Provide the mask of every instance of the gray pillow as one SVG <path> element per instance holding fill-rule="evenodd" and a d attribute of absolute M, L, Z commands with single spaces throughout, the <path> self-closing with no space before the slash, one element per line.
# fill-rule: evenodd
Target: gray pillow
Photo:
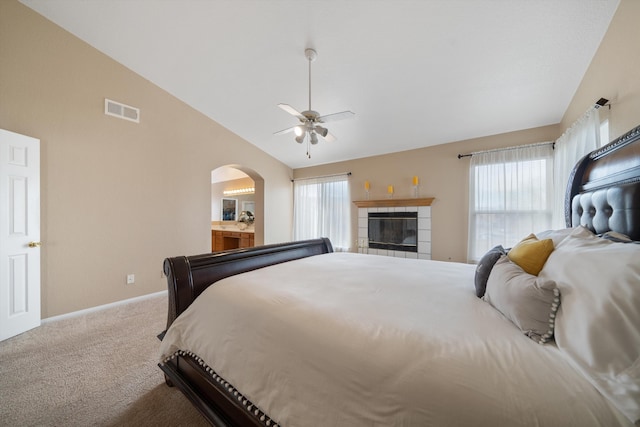
<path fill-rule="evenodd" d="M 505 250 L 501 245 L 497 245 L 485 254 L 478 263 L 475 274 L 475 284 L 476 294 L 480 299 L 484 294 L 489 276 L 494 265 L 500 258 L 502 256 L 506 254 Z"/>
<path fill-rule="evenodd" d="M 614 242 L 625 243 L 629 243 L 634 241 L 628 236 L 624 234 L 613 231 L 610 231 L 598 236 Z"/>
<path fill-rule="evenodd" d="M 541 344 L 550 340 L 553 335 L 556 313 L 560 303 L 560 294 L 555 281 L 528 274 L 520 267 L 505 256 L 496 262 L 488 279 L 484 300 L 488 302 L 523 331 L 525 335 Z"/>

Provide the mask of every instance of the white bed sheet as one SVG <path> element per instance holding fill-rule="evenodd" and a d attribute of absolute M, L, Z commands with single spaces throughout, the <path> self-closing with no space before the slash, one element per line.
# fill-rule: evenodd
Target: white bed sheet
<path fill-rule="evenodd" d="M 348 253 L 332 253 L 297 260 L 227 278 L 208 288 L 171 326 L 160 347 L 162 361 L 179 349 L 194 353 L 276 421 L 285 426 L 606 426 L 631 425 L 565 358 L 553 344 L 539 345 L 530 339 L 492 307 L 475 296 L 473 281 L 475 265 L 395 258 Z"/>

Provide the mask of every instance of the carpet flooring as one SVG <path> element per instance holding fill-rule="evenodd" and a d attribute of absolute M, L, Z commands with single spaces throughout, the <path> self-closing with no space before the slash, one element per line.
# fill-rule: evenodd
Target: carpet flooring
<path fill-rule="evenodd" d="M 204 426 L 208 425 L 179 390 L 165 386 L 163 374 L 157 365 L 159 341 L 155 336 L 165 328 L 167 305 L 167 295 L 161 295 L 70 318 L 48 322 L 39 327 L 0 343 L 0 426 Z"/>

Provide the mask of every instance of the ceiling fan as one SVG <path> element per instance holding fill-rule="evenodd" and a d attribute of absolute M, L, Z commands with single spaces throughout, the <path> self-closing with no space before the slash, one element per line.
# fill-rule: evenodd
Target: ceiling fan
<path fill-rule="evenodd" d="M 314 49 L 308 48 L 305 51 L 305 56 L 309 63 L 309 105 L 308 110 L 299 112 L 288 104 L 280 103 L 278 107 L 299 119 L 300 124 L 274 133 L 274 135 L 281 135 L 292 131 L 296 133 L 295 141 L 301 144 L 306 140 L 307 142 L 307 157 L 310 158 L 310 144 L 314 145 L 318 143 L 318 135 L 325 140 L 329 142 L 334 142 L 337 138 L 329 132 L 327 128 L 320 125 L 330 121 L 334 121 L 341 120 L 353 117 L 355 114 L 350 111 L 344 111 L 321 116 L 318 112 L 311 109 L 311 64 L 317 57 L 317 53 Z"/>

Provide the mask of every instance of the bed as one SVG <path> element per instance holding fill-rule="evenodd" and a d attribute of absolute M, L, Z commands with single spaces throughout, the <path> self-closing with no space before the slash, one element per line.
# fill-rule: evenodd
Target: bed
<path fill-rule="evenodd" d="M 333 252 L 330 240 L 319 239 L 193 256 L 171 257 L 163 262 L 169 288 L 168 329 L 161 334 L 160 364 L 168 385 L 178 387 L 212 425 L 224 426 L 351 426 L 356 425 L 485 426 L 640 426 L 640 244 L 640 176 L 640 126 L 587 156 L 576 165 L 567 188 L 566 229 L 536 232 L 508 251 L 498 246 L 487 253 L 478 265 Z"/>

